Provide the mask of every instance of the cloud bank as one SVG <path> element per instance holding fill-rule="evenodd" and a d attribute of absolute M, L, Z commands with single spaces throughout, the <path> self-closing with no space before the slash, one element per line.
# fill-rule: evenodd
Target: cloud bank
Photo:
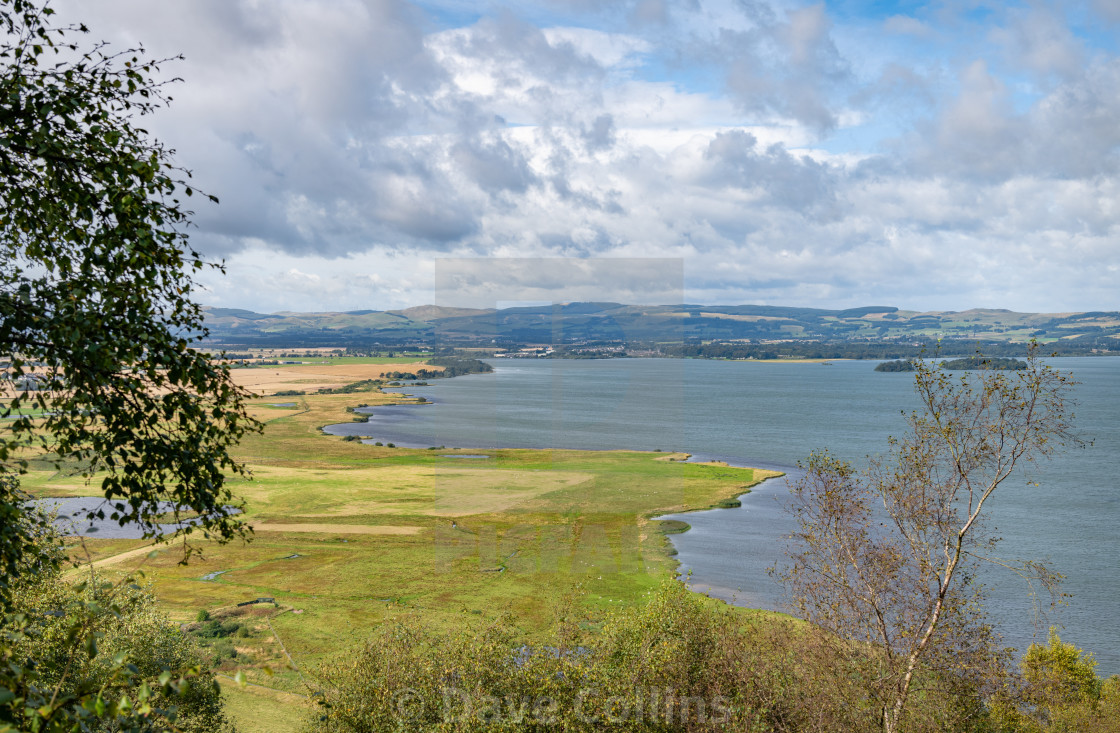
<path fill-rule="evenodd" d="M 147 125 L 222 203 L 197 210 L 192 241 L 209 256 L 227 260 L 228 276 L 206 278 L 206 303 L 268 311 L 394 308 L 434 301 L 437 260 L 445 258 L 678 258 L 683 261 L 685 300 L 846 307 L 875 302 L 920 309 L 986 306 L 1038 311 L 1115 309 L 1120 262 L 1120 69 L 1112 5 L 1100 2 L 1007 5 L 981 15 L 951 3 L 861 14 L 845 6 L 775 2 L 531 2 L 476 9 L 451 0 L 412 4 L 382 0 L 200 0 L 154 6 L 140 0 L 58 0 L 60 16 L 86 22 L 94 36 L 125 46 L 141 43 L 155 56 L 185 55 L 163 70 L 185 80 L 172 88 L 173 104 Z M 533 288 L 545 299 L 577 299 L 554 275 Z"/>

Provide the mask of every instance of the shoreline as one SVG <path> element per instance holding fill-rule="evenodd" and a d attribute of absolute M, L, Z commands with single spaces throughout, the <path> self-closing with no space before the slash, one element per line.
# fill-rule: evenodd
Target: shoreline
<path fill-rule="evenodd" d="M 736 458 L 683 451 L 668 451 L 628 448 L 604 448 L 592 449 L 553 447 L 497 446 L 486 447 L 472 446 L 424 446 L 412 441 L 380 437 L 361 440 L 362 444 L 373 445 L 378 442 L 413 450 L 430 450 L 465 451 L 477 457 L 479 452 L 508 450 L 593 452 L 630 451 L 638 453 L 659 454 L 654 460 L 685 463 L 691 465 L 726 467 L 752 471 L 751 480 L 738 488 L 735 493 L 704 507 L 700 506 L 673 511 L 653 510 L 640 515 L 645 521 L 667 523 L 655 529 L 665 537 L 669 547 L 668 558 L 673 564 L 674 577 L 683 582 L 690 591 L 713 597 L 730 605 L 762 611 L 775 612 L 763 605 L 745 606 L 738 604 L 734 592 L 729 599 L 722 594 L 712 595 L 717 586 L 704 582 L 691 583 L 685 576 L 691 574 L 691 569 L 686 573 L 681 572 L 682 561 L 679 556 L 680 549 L 673 539 L 674 535 L 686 533 L 692 529 L 692 524 L 676 516 L 744 508 L 743 499 L 769 480 L 787 476 L 792 467 L 769 464 L 762 466 L 746 465 Z M 426 402 L 394 402 L 355 409 L 355 413 L 372 416 L 386 408 L 417 407 L 440 404 L 428 398 Z M 320 426 L 322 434 L 340 437 L 351 433 L 330 432 L 328 428 L 366 425 L 370 423 L 343 422 Z M 411 393 L 382 390 L 382 394 L 398 394 L 404 398 L 415 397 Z M 451 454 L 443 457 L 452 458 L 458 454 Z"/>

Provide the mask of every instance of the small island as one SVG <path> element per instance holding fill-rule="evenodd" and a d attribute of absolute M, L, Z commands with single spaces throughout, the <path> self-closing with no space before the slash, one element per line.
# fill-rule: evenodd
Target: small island
<path fill-rule="evenodd" d="M 1021 370 L 1027 368 L 1027 362 L 1013 358 L 991 357 L 981 357 L 977 356 L 946 360 L 941 363 L 942 368 L 949 370 Z M 873 369 L 878 372 L 914 372 L 917 367 L 913 360 L 903 359 L 881 362 Z"/>
<path fill-rule="evenodd" d="M 976 356 L 944 361 L 941 367 L 951 370 L 1019 370 L 1026 369 L 1028 365 L 1025 361 L 1013 358 L 991 357 L 982 357 Z"/>
<path fill-rule="evenodd" d="M 874 370 L 878 372 L 910 372 L 915 371 L 916 367 L 912 360 L 901 359 L 901 360 L 886 361 L 878 364 Z"/>

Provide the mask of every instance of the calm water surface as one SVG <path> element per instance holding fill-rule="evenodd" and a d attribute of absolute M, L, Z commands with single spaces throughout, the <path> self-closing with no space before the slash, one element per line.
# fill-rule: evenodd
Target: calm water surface
<path fill-rule="evenodd" d="M 330 432 L 368 436 L 409 446 L 680 450 L 737 464 L 784 470 L 790 477 L 768 481 L 743 498 L 743 508 L 687 514 L 692 531 L 673 537 L 683 572 L 692 571 L 692 585 L 739 604 L 782 610 L 782 591 L 766 572 L 782 560 L 783 537 L 793 526 L 781 508 L 796 467 L 812 450 L 824 448 L 854 462 L 884 450 L 887 436 L 904 431 L 903 412 L 915 408 L 912 374 L 874 373 L 873 362 L 835 362 L 830 365 L 653 359 L 593 361 L 544 360 L 494 361 L 495 373 L 461 377 L 407 390 L 432 400 L 435 405 L 369 408 L 370 422 L 334 425 Z M 1077 379 L 1077 426 L 1093 446 L 1064 454 L 1003 486 L 992 509 L 1003 556 L 1047 559 L 1067 577 L 1063 589 L 1073 595 L 1068 606 L 1037 622 L 1022 581 L 999 572 L 984 577 L 992 596 L 989 606 L 1009 643 L 1023 649 L 1033 638 L 1044 640 L 1048 622 L 1062 625 L 1064 638 L 1096 653 L 1102 673 L 1120 673 L 1120 534 L 1120 496 L 1116 488 L 1120 448 L 1120 358 L 1072 358 L 1053 361 Z"/>
<path fill-rule="evenodd" d="M 101 539 L 144 539 L 144 533 L 138 525 L 134 524 L 121 525 L 110 517 L 116 507 L 121 506 L 120 502 L 106 500 L 102 497 L 40 498 L 31 502 L 49 514 L 55 514 L 53 525 L 64 535 L 81 535 Z M 174 505 L 168 502 L 158 502 L 156 512 L 170 512 Z M 163 534 L 173 534 L 180 525 L 165 524 L 160 526 Z M 103 510 L 105 519 L 89 518 L 89 513 Z M 184 520 L 182 524 L 195 524 L 195 519 Z"/>

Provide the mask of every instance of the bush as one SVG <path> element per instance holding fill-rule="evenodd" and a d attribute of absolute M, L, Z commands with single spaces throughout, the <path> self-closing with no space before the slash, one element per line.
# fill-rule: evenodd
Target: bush
<path fill-rule="evenodd" d="M 153 709 L 140 730 L 174 729 L 194 733 L 233 730 L 223 713 L 218 685 L 203 663 L 203 654 L 196 642 L 156 609 L 154 597 L 135 586 L 116 586 L 96 580 L 73 589 L 56 574 L 48 574 L 22 584 L 13 598 L 13 610 L 22 614 L 32 626 L 4 639 L 3 658 L 13 661 L 35 659 L 36 682 L 51 690 L 59 702 L 88 691 L 101 691 L 115 703 L 123 694 L 133 712 L 149 704 Z M 92 725 L 81 730 L 133 730 L 134 719 L 106 712 L 85 720 Z M 188 685 L 166 685 L 159 680 L 168 671 L 172 679 L 188 670 L 195 670 Z M 96 634 L 96 644 L 84 643 L 83 635 L 73 633 L 74 628 L 84 628 Z M 0 706 L 0 728 L 13 719 Z M 123 673 L 130 682 L 123 692 L 118 688 Z M 15 631 L 15 626 L 7 624 L 11 617 L 5 619 L 6 631 Z"/>
<path fill-rule="evenodd" d="M 212 661 L 215 666 L 221 665 L 226 660 L 236 659 L 238 656 L 238 651 L 231 641 L 227 639 L 221 639 L 210 646 L 213 657 Z"/>
<path fill-rule="evenodd" d="M 204 639 L 215 639 L 229 637 L 239 632 L 243 627 L 239 622 L 230 620 L 222 621 L 211 619 L 202 626 L 194 631 L 195 636 Z"/>
<path fill-rule="evenodd" d="M 744 615 L 688 590 L 681 582 L 669 581 L 650 594 L 646 606 L 623 610 L 591 622 L 572 613 L 557 619 L 557 628 L 545 643 L 530 647 L 519 642 L 520 633 L 507 617 L 485 625 L 461 624 L 456 632 L 440 633 L 411 616 L 379 628 L 363 648 L 320 670 L 323 686 L 322 709 L 309 726 L 319 731 L 484 730 L 671 731 L 877 731 L 882 727 L 872 685 L 881 662 L 865 646 L 839 641 L 798 620 Z M 921 691 L 906 720 L 908 731 L 993 731 L 981 707 L 980 688 L 945 671 L 921 670 Z"/>

